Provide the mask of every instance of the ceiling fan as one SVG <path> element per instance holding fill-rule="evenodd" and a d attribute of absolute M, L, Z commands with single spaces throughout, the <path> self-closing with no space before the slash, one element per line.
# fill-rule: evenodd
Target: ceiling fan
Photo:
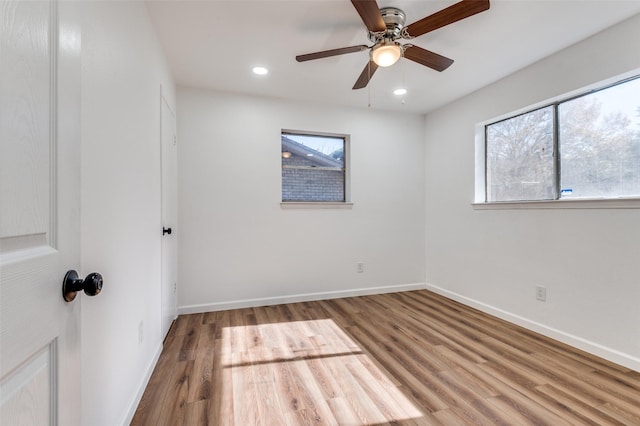
<path fill-rule="evenodd" d="M 370 49 L 370 59 L 353 87 L 354 90 L 366 87 L 378 67 L 386 67 L 394 64 L 402 57 L 441 72 L 452 64 L 453 60 L 436 53 L 408 43 L 402 45 L 395 40 L 402 39 L 408 40 L 471 16 L 489 9 L 490 5 L 489 0 L 463 0 L 405 27 L 405 13 L 400 9 L 392 7 L 379 8 L 375 0 L 350 0 L 355 8 L 368 30 L 368 36 L 373 46 L 360 45 L 328 50 L 296 56 L 297 62 L 302 62 L 350 53 L 358 52 Z"/>

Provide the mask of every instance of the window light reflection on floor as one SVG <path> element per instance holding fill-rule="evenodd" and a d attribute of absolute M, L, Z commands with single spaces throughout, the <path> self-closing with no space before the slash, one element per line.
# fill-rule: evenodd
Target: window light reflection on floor
<path fill-rule="evenodd" d="M 231 423 L 245 425 L 260 424 L 299 424 L 310 420 L 330 424 L 350 425 L 385 424 L 395 420 L 407 420 L 422 417 L 422 413 L 408 400 L 398 388 L 371 360 L 345 332 L 330 319 L 299 321 L 230 327 L 223 328 L 222 368 L 223 380 L 221 417 Z"/>

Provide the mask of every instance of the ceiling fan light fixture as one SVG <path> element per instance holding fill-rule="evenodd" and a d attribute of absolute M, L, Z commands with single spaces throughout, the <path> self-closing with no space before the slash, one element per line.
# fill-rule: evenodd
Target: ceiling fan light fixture
<path fill-rule="evenodd" d="M 388 67 L 394 64 L 402 57 L 439 72 L 444 71 L 452 64 L 453 60 L 433 52 L 411 44 L 400 45 L 396 40 L 401 39 L 409 40 L 485 11 L 490 8 L 490 0 L 460 0 L 452 5 L 405 26 L 405 13 L 400 9 L 393 7 L 379 8 L 376 0 L 350 0 L 368 31 L 368 37 L 373 46 L 359 45 L 321 51 L 296 56 L 296 61 L 301 62 L 357 52 L 370 49 L 368 62 L 353 86 L 352 90 L 362 89 L 368 85 L 373 75 L 379 67 Z"/>
<path fill-rule="evenodd" d="M 394 64 L 399 60 L 402 55 L 402 48 L 399 43 L 387 40 L 382 43 L 374 46 L 371 52 L 371 57 L 374 63 L 381 67 L 386 67 L 390 66 Z"/>

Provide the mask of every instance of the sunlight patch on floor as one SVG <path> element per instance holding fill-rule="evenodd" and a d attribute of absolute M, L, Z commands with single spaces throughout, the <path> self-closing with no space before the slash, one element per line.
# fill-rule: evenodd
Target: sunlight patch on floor
<path fill-rule="evenodd" d="M 327 424 L 358 425 L 385 424 L 393 420 L 406 420 L 422 417 L 422 413 L 407 399 L 393 381 L 381 371 L 350 337 L 331 319 L 322 319 L 230 327 L 223 328 L 223 404 L 222 411 L 229 424 L 243 425 L 268 424 L 295 425 L 312 421 Z"/>

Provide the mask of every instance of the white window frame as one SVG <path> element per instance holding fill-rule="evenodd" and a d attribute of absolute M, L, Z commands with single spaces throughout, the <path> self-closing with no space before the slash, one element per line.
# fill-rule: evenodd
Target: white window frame
<path fill-rule="evenodd" d="M 350 161 L 351 157 L 350 138 L 349 134 L 325 132 L 287 129 L 281 129 L 280 136 L 284 134 L 340 138 L 344 140 L 344 201 L 282 201 L 282 177 L 280 181 L 280 204 L 282 209 L 351 209 L 353 205 L 351 198 L 351 172 Z M 280 167 L 282 171 L 282 164 Z"/>
<path fill-rule="evenodd" d="M 542 108 L 560 103 L 620 84 L 640 76 L 640 68 L 632 71 L 576 90 L 494 118 L 480 122 L 475 125 L 475 167 L 474 190 L 474 201 L 471 206 L 479 210 L 510 209 L 640 209 L 640 197 L 574 198 L 560 198 L 552 200 L 504 201 L 487 201 L 486 186 L 486 126 Z"/>

